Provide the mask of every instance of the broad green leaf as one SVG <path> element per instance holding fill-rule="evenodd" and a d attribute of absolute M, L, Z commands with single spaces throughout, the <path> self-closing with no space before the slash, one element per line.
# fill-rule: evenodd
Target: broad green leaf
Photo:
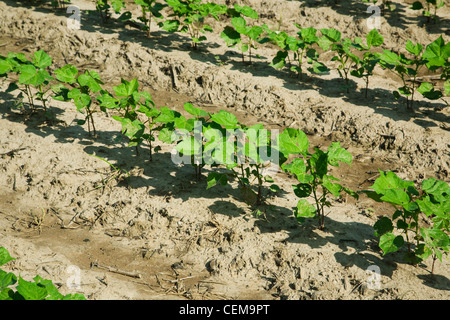
<path fill-rule="evenodd" d="M 235 10 L 243 15 L 252 19 L 258 19 L 259 17 L 258 13 L 255 10 L 248 6 L 242 6 L 235 4 L 234 6 Z"/>
<path fill-rule="evenodd" d="M 423 49 L 423 47 L 422 45 L 418 43 L 415 46 L 411 40 L 407 40 L 407 43 L 405 47 L 406 50 L 416 56 L 419 56 Z"/>
<path fill-rule="evenodd" d="M 29 282 L 25 280 L 19 276 L 18 285 L 16 288 L 17 292 L 26 300 L 42 300 L 46 298 L 48 294 L 46 289 L 33 282 Z"/>
<path fill-rule="evenodd" d="M 161 107 L 160 109 L 161 113 L 156 119 L 157 122 L 166 123 L 174 122 L 176 118 L 180 116 L 181 115 L 177 112 L 168 108 L 169 107 Z"/>
<path fill-rule="evenodd" d="M 238 121 L 235 115 L 226 111 L 222 110 L 218 111 L 220 112 L 211 115 L 211 120 L 222 126 L 226 129 L 235 129 L 239 128 Z"/>
<path fill-rule="evenodd" d="M 45 71 L 37 70 L 34 66 L 30 65 L 23 65 L 20 69 L 19 83 L 22 84 L 29 85 L 38 86 L 44 83 L 46 79 L 49 79 L 50 77 L 47 71 Z"/>
<path fill-rule="evenodd" d="M 226 43 L 228 47 L 232 47 L 239 43 L 241 40 L 240 34 L 232 27 L 228 26 L 226 26 L 220 36 Z"/>
<path fill-rule="evenodd" d="M 402 236 L 401 235 L 397 236 L 391 233 L 388 233 L 384 234 L 380 237 L 379 246 L 383 251 L 383 255 L 389 253 L 398 251 L 404 244 L 404 240 Z"/>
<path fill-rule="evenodd" d="M 407 193 L 401 189 L 397 189 L 391 188 L 393 189 L 388 189 L 384 192 L 384 196 L 380 198 L 382 200 L 389 203 L 401 205 L 405 208 L 409 203 L 411 199 Z"/>
<path fill-rule="evenodd" d="M 288 55 L 288 52 L 286 51 L 278 51 L 276 55 L 270 64 L 270 66 L 274 67 L 276 69 L 281 69 L 285 66 L 286 62 L 286 59 Z"/>
<path fill-rule="evenodd" d="M 96 99 L 99 103 L 100 108 L 101 107 L 104 107 L 108 109 L 113 109 L 118 108 L 119 104 L 119 99 L 116 98 L 109 94 L 109 93 L 106 92 L 102 94 L 97 96 Z"/>
<path fill-rule="evenodd" d="M 301 184 L 293 185 L 293 190 L 295 195 L 300 198 L 304 198 L 309 196 L 312 192 L 312 187 L 310 184 L 304 183 L 299 183 Z"/>
<path fill-rule="evenodd" d="M 436 200 L 437 201 L 442 202 L 449 199 L 450 197 L 450 185 L 447 183 L 443 181 L 438 180 L 434 178 L 430 178 L 425 180 L 422 182 L 422 190 L 429 194 L 433 195 L 433 196 Z"/>
<path fill-rule="evenodd" d="M 126 79 L 121 79 L 122 83 L 118 86 L 113 87 L 113 89 L 116 95 L 122 97 L 128 97 L 133 95 L 137 90 L 139 86 L 137 79 L 134 79 L 130 81 L 124 80 Z"/>
<path fill-rule="evenodd" d="M 165 143 L 170 144 L 176 141 L 177 139 L 177 135 L 173 132 L 175 131 L 168 128 L 164 128 L 159 131 L 159 140 L 160 140 Z"/>
<path fill-rule="evenodd" d="M 56 78 L 60 81 L 71 84 L 75 82 L 78 72 L 77 68 L 71 65 L 65 65 L 65 66 L 61 68 L 54 71 L 56 75 Z"/>
<path fill-rule="evenodd" d="M 33 63 L 36 67 L 44 69 L 50 66 L 52 62 L 52 60 L 48 54 L 41 50 L 36 52 L 35 51 L 34 56 Z"/>
<path fill-rule="evenodd" d="M 340 142 L 334 142 L 329 146 L 328 151 L 328 162 L 330 165 L 338 167 L 339 166 L 339 162 L 343 162 L 349 164 L 351 164 L 352 160 L 352 156 L 351 153 L 344 148 L 341 147 Z"/>
<path fill-rule="evenodd" d="M 247 28 L 245 19 L 241 17 L 234 17 L 231 19 L 231 23 L 234 27 L 237 32 L 241 34 L 247 35 L 250 29 L 248 28 Z"/>
<path fill-rule="evenodd" d="M 342 190 L 342 186 L 340 184 L 334 183 L 331 182 L 328 176 L 324 175 L 326 176 L 323 176 L 323 181 L 322 185 L 334 195 L 332 196 L 339 197 L 340 195 L 340 191 Z"/>
<path fill-rule="evenodd" d="M 440 217 L 449 219 L 450 207 L 450 198 L 438 203 L 432 202 L 429 196 L 426 196 L 421 199 L 416 200 L 417 203 L 421 211 L 428 216 L 435 215 Z"/>
<path fill-rule="evenodd" d="M 15 300 L 14 297 L 15 295 L 14 291 L 10 288 L 4 288 L 6 289 L 0 290 L 0 301 L 11 300 Z"/>
<path fill-rule="evenodd" d="M 377 29 L 372 29 L 368 34 L 366 38 L 367 38 L 367 44 L 369 48 L 372 46 L 379 46 L 383 44 L 384 40 L 383 36 L 379 33 Z"/>
<path fill-rule="evenodd" d="M 34 283 L 38 284 L 40 286 L 45 288 L 48 294 L 48 295 L 45 300 L 59 300 L 63 298 L 63 296 L 58 290 L 52 282 L 53 281 L 44 279 L 38 275 L 32 279 L 36 282 Z"/>
<path fill-rule="evenodd" d="M 432 248 L 445 248 L 449 246 L 450 244 L 450 239 L 448 234 L 441 230 L 433 228 L 421 228 L 421 233 L 427 246 L 431 247 Z"/>
<path fill-rule="evenodd" d="M 162 29 L 172 33 L 178 31 L 180 24 L 181 23 L 177 20 L 167 20 L 160 24 L 160 25 Z"/>
<path fill-rule="evenodd" d="M 331 28 L 332 29 L 320 29 L 321 33 L 328 39 L 332 42 L 339 42 L 341 39 L 341 32 L 335 29 Z"/>
<path fill-rule="evenodd" d="M 200 117 L 208 117 L 209 115 L 209 113 L 201 109 L 193 107 L 194 106 L 190 103 L 185 103 L 184 105 L 184 109 L 189 113 L 195 116 Z"/>
<path fill-rule="evenodd" d="M 422 58 L 427 60 L 427 67 L 433 71 L 439 67 L 443 67 L 450 56 L 450 43 L 445 44 L 445 42 L 441 34 L 441 36 L 427 46 L 422 56 Z"/>
<path fill-rule="evenodd" d="M 13 69 L 13 66 L 9 59 L 0 59 L 0 75 L 9 72 Z"/>
<path fill-rule="evenodd" d="M 9 286 L 14 285 L 17 281 L 17 277 L 12 273 L 8 273 L 0 269 L 0 291 Z"/>
<path fill-rule="evenodd" d="M 327 174 L 328 170 L 328 162 L 327 157 L 328 159 L 327 153 L 325 153 L 317 148 L 316 149 L 316 153 L 314 153 L 310 159 L 310 163 L 312 168 L 313 173 L 314 173 L 320 177 L 322 177 Z"/>
<path fill-rule="evenodd" d="M 309 146 L 309 142 L 307 137 L 305 133 L 298 129 L 298 130 L 291 128 L 286 128 L 279 136 L 279 146 L 280 150 L 287 158 L 291 154 L 302 154 L 306 152 Z"/>
<path fill-rule="evenodd" d="M 393 231 L 393 225 L 391 219 L 390 219 L 387 217 L 383 217 L 379 219 L 378 219 L 376 223 L 374 224 L 375 236 L 380 237 L 385 234 Z"/>
<path fill-rule="evenodd" d="M 295 209 L 295 215 L 298 221 L 301 221 L 301 218 L 314 217 L 316 214 L 316 208 L 310 204 L 309 203 L 306 199 L 300 199 L 297 204 L 297 206 Z"/>
<path fill-rule="evenodd" d="M 212 172 L 208 174 L 207 181 L 207 189 L 217 185 L 217 184 L 221 184 L 223 186 L 227 184 L 228 180 L 227 175 L 216 172 Z"/>
<path fill-rule="evenodd" d="M 306 165 L 303 159 L 301 158 L 295 158 L 291 163 L 282 165 L 283 170 L 288 171 L 293 174 L 297 176 L 299 176 L 306 173 Z"/>
<path fill-rule="evenodd" d="M 0 247 L 0 266 L 5 264 L 12 260 L 15 260 L 15 258 L 12 258 L 9 253 L 4 247 Z"/>
<path fill-rule="evenodd" d="M 371 188 L 375 191 L 380 194 L 385 194 L 386 190 L 394 188 L 406 189 L 410 188 L 414 188 L 414 182 L 400 179 L 395 173 L 390 171 L 384 172 L 380 170 L 380 177 L 376 179 L 374 183 Z"/>
<path fill-rule="evenodd" d="M 436 91 L 435 92 L 434 87 L 431 83 L 427 82 L 424 82 L 420 84 L 420 85 L 417 89 L 418 92 L 428 99 L 432 100 L 436 100 L 441 98 L 443 96 L 442 92 L 438 90 Z"/>

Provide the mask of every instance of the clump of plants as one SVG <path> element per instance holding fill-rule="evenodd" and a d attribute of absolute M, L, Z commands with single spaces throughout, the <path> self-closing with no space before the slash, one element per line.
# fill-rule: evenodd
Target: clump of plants
<path fill-rule="evenodd" d="M 372 199 L 378 202 L 383 202 L 392 205 L 394 211 L 392 216 L 386 216 L 379 219 L 374 225 L 375 235 L 379 237 L 379 246 L 384 254 L 396 252 L 406 247 L 404 260 L 415 265 L 432 256 L 432 265 L 431 272 L 434 273 L 434 265 L 436 260 L 442 261 L 443 255 L 448 255 L 450 248 L 450 187 L 448 183 L 432 178 L 422 181 L 421 188 L 416 187 L 414 182 L 401 179 L 393 172 L 386 172 L 380 171 L 380 176 L 366 193 Z M 421 221 L 429 221 L 424 223 Z"/>

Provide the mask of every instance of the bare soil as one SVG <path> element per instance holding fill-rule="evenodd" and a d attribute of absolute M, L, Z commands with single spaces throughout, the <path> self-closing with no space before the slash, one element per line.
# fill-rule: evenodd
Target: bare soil
<path fill-rule="evenodd" d="M 344 198 L 334 201 L 328 213 L 323 231 L 317 229 L 317 221 L 311 219 L 299 225 L 291 212 L 297 201 L 291 189 L 294 180 L 280 172 L 274 178 L 283 191 L 275 196 L 266 190 L 267 204 L 259 209 L 265 213 L 257 217 L 233 186 L 207 189 L 205 180 L 196 182 L 191 166 L 175 166 L 169 157 L 172 146 L 161 144 L 161 151 L 148 162 L 148 149 L 142 146 L 138 152 L 115 139 L 120 135 L 120 123 L 100 112 L 94 115 L 99 138 L 91 139 L 85 126 L 78 126 L 75 121 L 82 118 L 73 105 L 52 100 L 50 110 L 56 118 L 49 123 L 43 113 L 30 114 L 13 108 L 15 93 L 3 93 L 9 84 L 5 81 L 0 86 L 0 246 L 5 246 L 16 259 L 4 268 L 30 278 L 38 274 L 55 282 L 63 293 L 75 292 L 67 284 L 71 264 L 80 268 L 81 287 L 75 290 L 90 299 L 378 299 L 429 299 L 446 300 L 450 298 L 450 265 L 448 259 L 436 264 L 434 276 L 430 273 L 431 260 L 414 267 L 402 261 L 403 252 L 382 256 L 372 229 L 378 217 L 392 214 L 392 208 L 377 204 L 363 196 L 359 201 Z M 141 90 L 150 92 L 157 106 L 168 106 L 181 111 L 185 101 L 212 112 L 222 109 L 235 113 L 241 122 L 249 124 L 262 123 L 270 129 L 298 128 L 306 131 L 312 146 L 325 147 L 338 140 L 355 156 L 352 165 L 332 169 L 347 187 L 360 191 L 371 186 L 379 169 L 396 171 L 400 177 L 418 182 L 431 176 L 449 182 L 450 151 L 449 110 L 444 103 L 417 99 L 414 113 L 406 111 L 404 103 L 393 99 L 391 92 L 400 85 L 397 78 L 379 69 L 371 81 L 368 100 L 364 98 L 363 83 L 353 80 L 357 89 L 346 95 L 336 71 L 320 76 L 307 73 L 301 79 L 267 66 L 277 49 L 267 44 L 257 49 L 251 65 L 243 63 L 239 52 L 226 46 L 217 33 L 207 34 L 208 40 L 193 52 L 185 35 L 166 33 L 153 24 L 151 37 L 114 17 L 105 26 L 96 14 L 94 2 L 71 0 L 81 8 L 81 30 L 67 29 L 67 12 L 46 6 L 25 6 L 22 1 L 0 1 L 0 54 L 23 52 L 28 55 L 43 48 L 52 58 L 54 70 L 70 62 L 80 70 L 97 70 L 108 89 L 119 84 L 121 79 L 138 78 Z M 295 33 L 294 21 L 305 27 L 336 28 L 349 37 L 364 37 L 367 32 L 367 5 L 359 1 L 313 1 L 250 0 L 226 2 L 250 5 L 261 14 L 261 22 Z M 386 49 L 402 50 L 408 38 L 426 45 L 441 35 L 449 41 L 449 7 L 439 9 L 440 23 L 429 24 L 405 2 L 396 1 L 397 10 L 383 13 L 381 20 Z M 381 272 L 381 288 L 376 290 L 367 288 L 367 267 L 377 265 Z M 115 179 L 109 165 L 91 154 L 102 157 L 131 174 Z M 210 21 L 215 30 L 222 30 L 227 21 Z M 138 10 L 131 1 L 126 8 L 137 14 Z"/>

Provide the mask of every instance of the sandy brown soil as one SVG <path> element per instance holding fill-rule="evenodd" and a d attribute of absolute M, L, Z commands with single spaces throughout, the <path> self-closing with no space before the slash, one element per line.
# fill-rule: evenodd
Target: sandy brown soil
<path fill-rule="evenodd" d="M 372 227 L 378 216 L 390 214 L 392 210 L 363 197 L 357 202 L 348 198 L 334 201 L 326 220 L 326 229 L 320 232 L 314 219 L 299 225 L 291 212 L 297 201 L 291 190 L 294 181 L 280 172 L 275 179 L 285 192 L 268 198 L 264 216 L 256 217 L 233 187 L 206 189 L 206 181 L 194 182 L 192 167 L 173 165 L 170 159 L 171 146 L 161 144 L 162 150 L 149 163 L 145 146 L 137 156 L 135 150 L 115 140 L 120 132 L 120 123 L 101 113 L 95 115 L 98 139 L 89 138 L 86 127 L 75 125 L 80 116 L 72 105 L 51 100 L 51 109 L 57 120 L 49 124 L 39 112 L 31 116 L 13 109 L 14 95 L 3 93 L 8 85 L 5 81 L 0 90 L 0 241 L 16 259 L 5 268 L 30 278 L 37 274 L 54 281 L 66 293 L 74 291 L 67 287 L 68 267 L 74 265 L 81 269 L 81 293 L 93 299 L 450 299 L 450 265 L 447 259 L 437 264 L 434 275 L 430 274 L 431 260 L 416 267 L 403 263 L 401 252 L 382 256 Z M 181 111 L 183 103 L 190 102 L 209 111 L 224 109 L 234 112 L 243 123 L 263 122 L 269 128 L 282 129 L 288 126 L 302 129 L 308 133 L 312 145 L 326 147 L 333 141 L 340 141 L 355 156 L 352 166 L 332 169 L 346 186 L 358 191 L 368 188 L 376 178 L 377 170 L 396 170 L 401 177 L 418 182 L 432 176 L 449 182 L 450 162 L 449 108 L 442 104 L 418 99 L 415 114 L 406 112 L 404 105 L 393 99 L 391 91 L 399 85 L 396 78 L 379 69 L 371 82 L 368 100 L 360 88 L 346 95 L 335 71 L 321 77 L 309 74 L 300 79 L 267 66 L 276 49 L 269 45 L 258 48 L 253 65 L 242 64 L 239 52 L 226 47 L 218 35 L 212 33 L 198 51 L 192 51 L 185 35 L 170 35 L 153 26 L 150 39 L 141 31 L 114 19 L 104 26 L 98 16 L 86 13 L 94 8 L 93 2 L 72 0 L 83 9 L 81 30 L 67 30 L 66 12 L 45 7 L 25 7 L 9 0 L 0 2 L 0 53 L 23 52 L 27 54 L 43 48 L 53 59 L 53 69 L 71 63 L 81 70 L 96 69 L 109 88 L 120 83 L 120 78 L 139 80 L 142 89 L 150 92 L 157 106 L 170 106 Z M 310 1 L 230 1 L 250 5 L 263 15 L 261 20 L 271 26 L 281 21 L 281 29 L 293 32 L 292 23 L 341 30 L 344 36 L 363 36 L 367 33 L 365 5 L 358 1 Z M 428 44 L 441 34 L 449 41 L 449 7 L 440 9 L 441 23 L 429 26 L 403 2 L 398 2 L 398 10 L 381 17 L 386 49 L 401 49 L 408 39 Z M 366 289 L 367 268 L 373 265 L 380 267 L 382 276 L 380 290 Z M 129 179 L 111 179 L 110 166 L 90 154 L 95 154 L 130 172 Z M 105 266 L 130 273 L 118 274 L 98 266 Z M 221 21 L 212 23 L 218 31 L 226 23 Z"/>

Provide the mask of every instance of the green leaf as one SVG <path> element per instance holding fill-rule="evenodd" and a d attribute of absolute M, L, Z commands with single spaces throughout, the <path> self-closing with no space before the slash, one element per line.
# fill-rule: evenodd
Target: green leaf
<path fill-rule="evenodd" d="M 217 184 L 221 184 L 223 186 L 227 184 L 228 180 L 227 175 L 216 172 L 212 172 L 208 174 L 207 181 L 207 189 L 217 185 Z"/>
<path fill-rule="evenodd" d="M 63 297 L 62 300 L 86 300 L 85 296 L 81 294 L 77 293 L 73 294 L 68 294 Z"/>
<path fill-rule="evenodd" d="M 180 21 L 176 20 L 167 20 L 160 24 L 160 25 L 163 30 L 167 31 L 172 33 L 178 31 L 180 25 Z"/>
<path fill-rule="evenodd" d="M 14 297 L 15 295 L 14 291 L 10 288 L 4 288 L 6 289 L 0 290 L 0 301 L 11 300 L 15 300 Z"/>
<path fill-rule="evenodd" d="M 380 194 L 385 194 L 385 191 L 389 189 L 396 188 L 403 189 L 414 188 L 414 182 L 400 179 L 395 173 L 390 171 L 388 172 L 384 172 L 380 170 L 380 177 L 376 179 L 374 183 L 371 188 Z"/>
<path fill-rule="evenodd" d="M 37 283 L 29 282 L 25 280 L 19 276 L 18 285 L 16 288 L 17 292 L 26 300 L 42 300 L 46 298 L 48 294 L 46 289 L 45 288 L 38 285 Z"/>
<path fill-rule="evenodd" d="M 434 249 L 441 248 L 445 248 L 449 246 L 450 244 L 450 239 L 448 235 L 443 231 L 438 229 L 432 228 L 421 228 L 421 233 L 424 239 L 425 244 L 429 247 Z"/>
<path fill-rule="evenodd" d="M 343 162 L 349 164 L 351 164 L 352 160 L 352 156 L 350 152 L 340 146 L 340 142 L 334 142 L 329 146 L 328 151 L 328 162 L 330 165 L 338 167 L 339 166 L 339 162 Z"/>
<path fill-rule="evenodd" d="M 255 10 L 248 6 L 242 6 L 235 4 L 234 7 L 235 10 L 243 15 L 252 19 L 258 19 L 259 17 L 258 13 Z"/>
<path fill-rule="evenodd" d="M 407 40 L 407 43 L 405 47 L 406 50 L 416 56 L 419 56 L 423 49 L 423 47 L 422 45 L 418 43 L 415 46 L 411 40 Z"/>
<path fill-rule="evenodd" d="M 340 191 L 342 190 L 342 186 L 340 184 L 334 183 L 331 182 L 329 176 L 325 176 L 327 175 L 323 176 L 323 180 L 322 184 L 326 189 L 330 191 L 333 196 L 338 197 L 340 196 Z"/>
<path fill-rule="evenodd" d="M 297 204 L 297 206 L 294 211 L 296 217 L 299 222 L 303 221 L 302 220 L 301 218 L 314 217 L 316 214 L 316 208 L 310 204 L 309 203 L 306 199 L 300 199 Z"/>
<path fill-rule="evenodd" d="M 440 67 L 443 67 L 448 60 L 450 56 L 450 43 L 445 44 L 442 34 L 433 42 L 426 46 L 425 50 L 422 56 L 422 58 L 427 60 L 427 66 L 430 70 L 434 70 Z"/>
<path fill-rule="evenodd" d="M 288 52 L 286 51 L 278 51 L 276 55 L 270 64 L 270 66 L 274 67 L 276 69 L 281 69 L 285 66 L 286 62 L 286 59 L 288 55 Z"/>
<path fill-rule="evenodd" d="M 233 27 L 227 26 L 226 26 L 220 36 L 223 40 L 225 40 L 227 46 L 229 47 L 233 47 L 241 41 L 241 39 L 240 35 Z"/>
<path fill-rule="evenodd" d="M 17 277 L 12 273 L 8 273 L 0 269 L 0 291 L 1 291 L 9 286 L 14 285 L 17 281 Z"/>
<path fill-rule="evenodd" d="M 19 83 L 21 84 L 37 86 L 43 84 L 46 79 L 45 74 L 44 72 L 41 72 L 37 70 L 34 66 L 30 65 L 23 65 L 20 69 Z"/>
<path fill-rule="evenodd" d="M 222 126 L 226 129 L 235 129 L 239 128 L 238 121 L 235 115 L 226 111 L 222 110 L 218 111 L 220 112 L 211 115 L 211 120 Z"/>
<path fill-rule="evenodd" d="M 447 183 L 443 181 L 438 180 L 434 178 L 430 178 L 425 180 L 422 182 L 422 190 L 429 194 L 433 196 L 436 201 L 442 202 L 449 199 L 450 197 L 450 185 Z"/>
<path fill-rule="evenodd" d="M 122 97 L 128 97 L 133 95 L 133 93 L 137 92 L 137 90 L 139 86 L 137 79 L 134 79 L 129 82 L 129 81 L 122 79 L 121 80 L 122 83 L 118 86 L 113 87 L 113 89 L 116 95 Z"/>
<path fill-rule="evenodd" d="M 385 234 L 388 233 L 392 232 L 394 227 L 392 221 L 387 217 L 383 217 L 379 219 L 378 219 L 376 223 L 374 224 L 375 236 L 380 237 Z"/>
<path fill-rule="evenodd" d="M 200 117 L 208 117 L 209 115 L 209 113 L 201 109 L 193 107 L 194 106 L 190 103 L 185 103 L 184 105 L 184 109 L 189 113 L 195 116 Z"/>
<path fill-rule="evenodd" d="M 382 200 L 389 203 L 401 205 L 404 207 L 407 207 L 410 201 L 410 198 L 408 194 L 404 191 L 400 189 L 388 189 L 384 192 L 384 196 L 380 198 Z"/>
<path fill-rule="evenodd" d="M 384 39 L 382 35 L 379 33 L 377 29 L 372 29 L 368 34 L 366 38 L 367 38 L 367 44 L 369 48 L 372 46 L 379 46 L 383 44 L 384 43 Z"/>
<path fill-rule="evenodd" d="M 309 142 L 307 137 L 305 133 L 298 129 L 298 130 L 291 128 L 286 128 L 279 136 L 279 144 L 280 152 L 284 154 L 287 158 L 291 154 L 302 154 L 306 152 L 309 146 Z"/>
<path fill-rule="evenodd" d="M 13 69 L 13 66 L 9 59 L 1 59 L 0 57 L 0 75 L 9 72 Z"/>
<path fill-rule="evenodd" d="M 4 247 L 0 247 L 0 266 L 5 264 L 12 260 L 15 260 L 15 258 L 12 258 L 9 253 Z"/>
<path fill-rule="evenodd" d="M 34 283 L 38 284 L 41 287 L 45 288 L 48 294 L 48 295 L 45 300 L 59 300 L 63 298 L 63 295 L 59 293 L 58 289 L 54 285 L 51 280 L 42 279 L 39 275 L 32 279 L 36 282 Z"/>
<path fill-rule="evenodd" d="M 427 82 L 423 82 L 417 89 L 417 91 L 421 93 L 425 98 L 432 100 L 436 100 L 440 99 L 443 95 L 441 91 L 437 90 L 434 90 L 434 86 L 431 83 Z"/>
<path fill-rule="evenodd" d="M 341 32 L 335 29 L 331 28 L 332 29 L 320 29 L 321 33 L 329 40 L 332 42 L 339 42 L 341 39 Z"/>
<path fill-rule="evenodd" d="M 312 192 L 312 187 L 310 184 L 304 183 L 299 183 L 301 184 L 293 185 L 293 189 L 296 196 L 300 198 L 304 198 L 309 196 Z"/>
<path fill-rule="evenodd" d="M 33 63 L 36 67 L 44 69 L 50 66 L 52 62 L 52 60 L 49 55 L 42 50 L 35 52 L 34 55 Z"/>
<path fill-rule="evenodd" d="M 56 75 L 56 78 L 60 81 L 71 84 L 75 82 L 78 72 L 77 68 L 71 65 L 65 65 L 65 66 L 61 68 L 54 71 Z"/>
<path fill-rule="evenodd" d="M 391 233 L 388 233 L 384 234 L 380 237 L 379 246 L 383 251 L 383 255 L 389 253 L 398 251 L 404 244 L 404 240 L 402 236 L 401 235 L 397 236 Z"/>

